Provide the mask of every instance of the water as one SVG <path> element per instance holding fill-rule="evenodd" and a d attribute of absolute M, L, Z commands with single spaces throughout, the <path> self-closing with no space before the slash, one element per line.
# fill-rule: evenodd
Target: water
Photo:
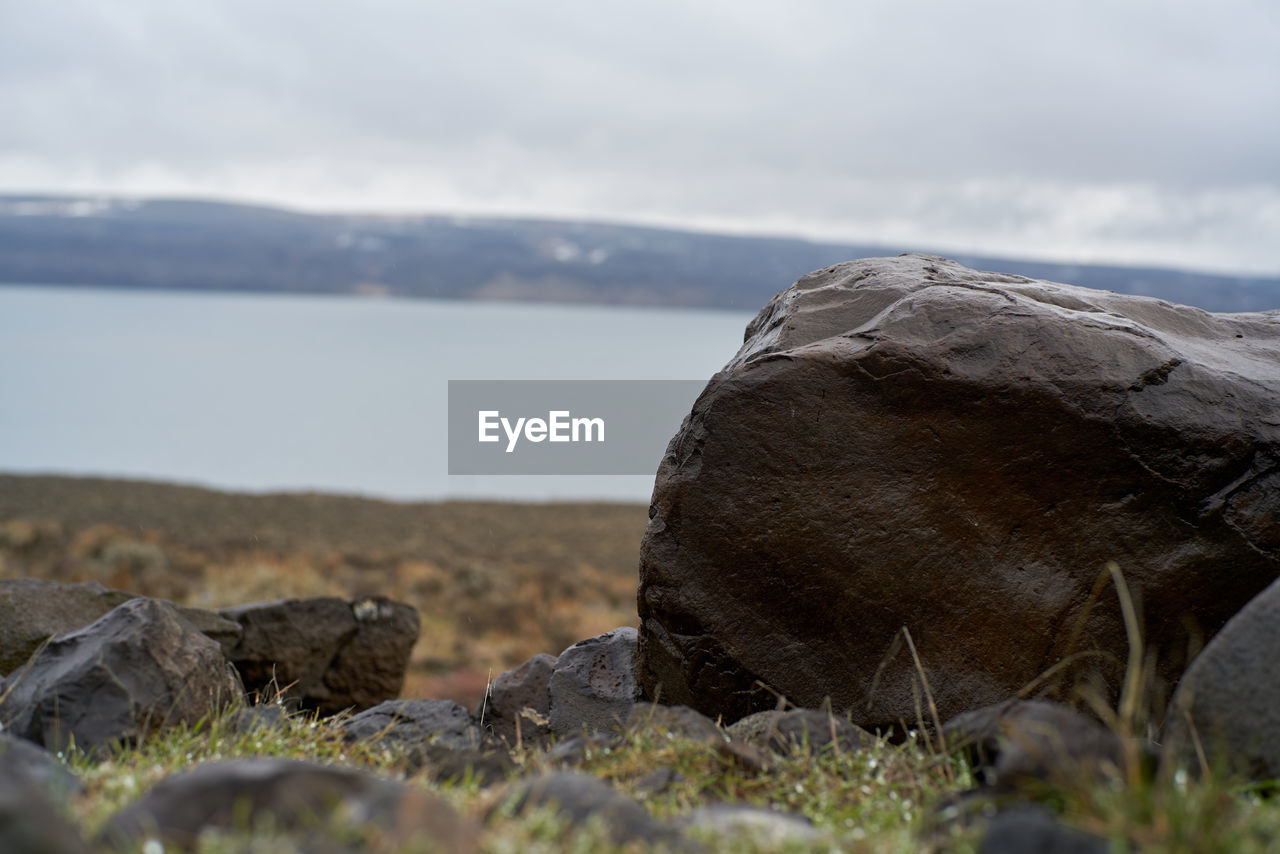
<path fill-rule="evenodd" d="M 648 500 L 653 477 L 554 476 L 463 477 L 447 475 L 447 381 L 451 379 L 706 379 L 734 355 L 750 315 L 733 312 L 299 296 L 169 293 L 68 288 L 0 286 L 0 471 L 144 478 L 247 491 L 316 490 L 401 499 L 490 498 L 517 500 Z"/>

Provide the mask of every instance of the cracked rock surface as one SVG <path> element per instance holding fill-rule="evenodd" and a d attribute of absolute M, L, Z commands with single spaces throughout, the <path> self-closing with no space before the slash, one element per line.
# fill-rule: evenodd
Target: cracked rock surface
<path fill-rule="evenodd" d="M 748 327 L 742 349 L 712 378 L 667 450 L 657 476 L 640 566 L 638 680 L 643 694 L 730 721 L 775 705 L 777 692 L 801 706 L 818 706 L 825 699 L 869 729 L 916 721 L 917 672 L 900 630 L 909 628 L 942 719 L 1006 699 L 1073 651 L 1113 689 L 1118 686 L 1128 644 L 1116 596 L 1109 589 L 1087 610 L 1091 589 L 1108 561 L 1116 562 L 1142 603 L 1144 638 L 1158 650 L 1162 677 L 1171 683 L 1184 668 L 1189 632 L 1209 636 L 1280 573 L 1280 312 L 1220 315 L 1156 300 L 968 269 L 943 259 L 916 255 L 850 262 L 809 274 L 771 301 Z"/>

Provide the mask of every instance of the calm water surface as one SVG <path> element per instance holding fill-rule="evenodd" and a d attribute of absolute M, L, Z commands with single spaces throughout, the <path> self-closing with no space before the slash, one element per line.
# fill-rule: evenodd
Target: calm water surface
<path fill-rule="evenodd" d="M 167 293 L 0 285 L 0 472 L 85 474 L 156 479 L 251 491 L 312 489 L 404 499 L 480 497 L 522 500 L 599 498 L 648 501 L 652 477 L 452 477 L 447 474 L 446 408 L 448 379 L 706 379 L 734 355 L 751 314 L 728 312 L 301 296 Z"/>

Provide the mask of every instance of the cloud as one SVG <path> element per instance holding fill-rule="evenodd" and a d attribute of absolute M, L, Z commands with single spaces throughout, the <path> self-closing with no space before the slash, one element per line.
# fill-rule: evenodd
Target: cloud
<path fill-rule="evenodd" d="M 1 14 L 0 97 L 11 117 L 0 129 L 0 189 L 89 189 L 229 195 L 308 206 L 560 214 L 787 231 L 849 239 L 908 240 L 922 245 L 1127 260 L 1168 257 L 1203 266 L 1280 271 L 1276 226 L 1280 181 L 1280 18 L 1271 1 L 1164 4 L 1135 0 L 1062 4 L 920 2 L 586 2 L 368 3 L 133 0 L 8 4 Z"/>

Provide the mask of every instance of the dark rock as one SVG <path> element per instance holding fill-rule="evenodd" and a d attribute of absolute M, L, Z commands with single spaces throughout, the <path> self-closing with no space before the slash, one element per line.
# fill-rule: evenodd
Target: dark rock
<path fill-rule="evenodd" d="M 552 732 L 562 737 L 584 730 L 611 731 L 620 729 L 638 698 L 635 670 L 637 633 L 634 628 L 623 627 L 571 645 L 558 658 L 548 684 L 550 697 L 549 725 Z"/>
<path fill-rule="evenodd" d="M 878 740 L 874 735 L 853 725 L 847 719 L 819 709 L 794 709 L 785 711 L 768 711 L 756 713 L 738 721 L 728 727 L 728 734 L 736 742 L 770 750 L 784 756 L 806 747 L 811 751 L 816 752 L 836 746 L 841 752 L 852 752 L 877 744 Z"/>
<path fill-rule="evenodd" d="M 345 737 L 350 740 L 371 741 L 395 748 L 415 744 L 432 743 L 451 748 L 474 749 L 485 743 L 482 731 L 465 708 L 453 700 L 389 700 L 356 715 L 342 725 Z"/>
<path fill-rule="evenodd" d="M 1057 703 L 1034 700 L 1009 702 L 979 709 L 956 716 L 943 727 L 943 740 L 953 750 L 964 752 L 986 786 L 1010 787 L 1029 782 L 1045 782 L 1063 785 L 1092 785 L 1100 778 L 1123 779 L 1124 758 L 1122 743 L 1114 733 L 1097 721 L 1069 707 Z"/>
<path fill-rule="evenodd" d="M 100 834 L 101 841 L 120 850 L 135 850 L 142 839 L 151 838 L 182 848 L 192 848 L 201 832 L 210 828 L 248 832 L 265 825 L 274 833 L 299 834 L 314 842 L 306 850 L 339 850 L 399 850 L 412 841 L 428 841 L 444 852 L 474 852 L 478 843 L 478 828 L 458 814 L 441 799 L 413 787 L 351 769 L 285 759 L 244 759 L 207 764 L 164 780 L 135 803 L 110 819 Z M 335 828 L 356 834 L 352 849 L 330 842 Z"/>
<path fill-rule="evenodd" d="M 1167 716 L 1165 744 L 1167 761 L 1198 769 L 1202 757 L 1211 769 L 1244 776 L 1253 781 L 1272 781 L 1280 779 L 1280 685 L 1276 679 L 1276 662 L 1280 657 L 1280 581 L 1267 588 L 1228 623 L 1191 664 L 1174 694 Z"/>
<path fill-rule="evenodd" d="M 541 652 L 517 667 L 502 673 L 494 679 L 485 698 L 477 708 L 475 715 L 485 728 L 509 745 L 543 743 L 551 732 L 546 723 L 550 713 L 549 682 L 557 661 L 556 657 Z M 520 733 L 517 739 L 517 725 Z"/>
<path fill-rule="evenodd" d="M 829 839 L 829 835 L 818 829 L 805 817 L 776 810 L 740 804 L 722 803 L 691 810 L 675 819 L 674 825 L 697 839 L 710 842 L 719 839 L 748 844 L 753 848 L 776 849 L 791 846 L 816 846 Z"/>
<path fill-rule="evenodd" d="M 726 735 L 711 719 L 687 706 L 668 706 L 642 702 L 634 705 L 627 716 L 625 727 L 628 732 L 658 731 L 672 737 L 710 744 L 717 744 L 726 741 Z"/>
<path fill-rule="evenodd" d="M 774 299 L 748 327 L 744 346 L 701 394 L 661 461 L 641 552 L 639 680 L 644 695 L 732 720 L 773 706 L 778 694 L 802 706 L 818 707 L 825 698 L 874 731 L 915 719 L 921 681 L 900 631 L 912 632 L 941 719 L 1012 696 L 1073 650 L 1091 649 L 1106 654 L 1078 659 L 1118 692 L 1129 642 L 1115 595 L 1104 596 L 1087 615 L 1085 604 L 1103 566 L 1114 559 L 1144 606 L 1143 637 L 1159 652 L 1160 676 L 1171 683 L 1182 672 L 1189 624 L 1210 635 L 1280 572 L 1280 314 L 1215 315 L 1154 300 L 972 270 L 941 259 L 908 256 L 851 262 L 810 274 Z"/>
<path fill-rule="evenodd" d="M 11 676 L 9 689 L 0 705 L 0 718 L 11 732 L 52 749 L 64 749 L 71 741 L 84 750 L 97 750 L 118 742 L 133 742 L 158 729 L 182 723 L 193 724 L 243 697 L 242 689 L 219 644 L 196 630 L 172 605 L 155 599 L 131 598 L 91 624 L 75 632 L 54 638 Z"/>
<path fill-rule="evenodd" d="M 49 799 L 57 803 L 63 803 L 81 792 L 82 788 L 80 781 L 48 751 L 25 739 L 13 737 L 0 731 L 0 779 L 23 788 L 36 790 Z"/>
<path fill-rule="evenodd" d="M 0 581 L 0 673 L 9 673 L 23 665 L 41 644 L 55 636 L 75 631 L 88 625 L 126 601 L 140 597 L 131 593 L 107 589 L 97 582 L 65 584 L 41 579 L 23 578 Z M 197 629 L 222 645 L 224 652 L 233 648 L 240 637 L 240 626 L 210 611 L 174 605 L 178 611 Z"/>
<path fill-rule="evenodd" d="M 1027 805 L 1001 811 L 989 822 L 979 845 L 979 854 L 1107 854 L 1113 850 L 1107 840 L 1063 825 L 1053 813 L 1043 807 Z"/>
<path fill-rule="evenodd" d="M 272 703 L 266 703 L 242 708 L 236 711 L 229 721 L 231 727 L 236 733 L 246 734 L 283 728 L 287 720 L 287 712 L 282 706 Z"/>
<path fill-rule="evenodd" d="M 625 845 L 638 842 L 650 845 L 664 844 L 675 850 L 684 850 L 687 845 L 676 830 L 652 817 L 640 804 L 592 776 L 576 772 L 563 771 L 517 781 L 499 802 L 499 807 L 489 813 L 491 819 L 500 807 L 518 816 L 535 808 L 551 808 L 573 828 L 578 828 L 592 818 L 602 820 L 614 844 Z"/>
<path fill-rule="evenodd" d="M 248 690 L 270 699 L 280 690 L 287 701 L 329 715 L 345 709 L 363 710 L 399 695 L 410 654 L 419 632 L 419 618 L 413 607 L 378 597 L 347 602 L 332 596 L 248 604 L 220 611 L 223 616 L 238 623 L 244 631 L 241 640 L 228 656 L 239 670 Z"/>
<path fill-rule="evenodd" d="M 42 786 L 30 786 L 23 778 L 11 778 L 0 770 L 0 850 L 8 854 L 89 854 L 90 849 L 73 823 L 42 794 Z M 5 764 L 0 757 L 0 765 Z"/>

